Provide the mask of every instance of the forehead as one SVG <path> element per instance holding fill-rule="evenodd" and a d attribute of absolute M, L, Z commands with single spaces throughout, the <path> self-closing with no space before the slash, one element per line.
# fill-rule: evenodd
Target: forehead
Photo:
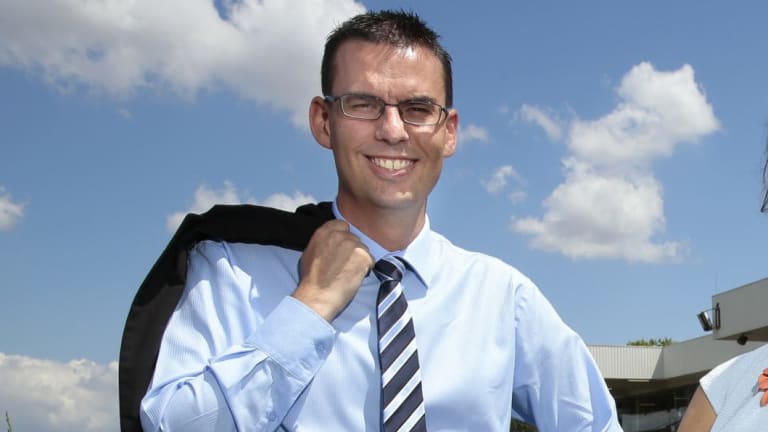
<path fill-rule="evenodd" d="M 354 92 L 370 93 L 384 98 L 401 99 L 406 97 L 425 96 L 444 102 L 445 89 L 442 64 L 435 54 L 427 48 L 417 45 L 400 47 L 382 43 L 375 43 L 359 40 L 350 40 L 343 43 L 338 49 L 335 60 L 333 90 L 334 94 Z"/>

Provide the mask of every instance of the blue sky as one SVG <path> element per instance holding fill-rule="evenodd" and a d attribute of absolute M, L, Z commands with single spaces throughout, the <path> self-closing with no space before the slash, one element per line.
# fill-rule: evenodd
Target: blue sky
<path fill-rule="evenodd" d="M 84 370 L 111 386 L 125 316 L 136 289 L 167 242 L 181 213 L 206 210 L 213 202 L 248 202 L 284 206 L 333 198 L 336 185 L 331 153 L 315 143 L 305 126 L 309 99 L 319 93 L 319 64 L 323 40 L 334 24 L 363 9 L 402 8 L 415 10 L 442 35 L 444 44 L 454 57 L 455 106 L 459 111 L 461 132 L 458 153 L 449 159 L 430 203 L 431 226 L 461 246 L 495 255 L 522 270 L 537 283 L 566 321 L 591 344 L 623 344 L 632 339 L 666 337 L 683 340 L 704 335 L 694 315 L 708 307 L 713 294 L 766 277 L 766 216 L 759 213 L 768 110 L 767 6 L 758 0 L 733 3 L 708 1 L 648 2 L 488 2 L 473 4 L 430 1 L 312 1 L 154 0 L 87 2 L 76 0 L 32 1 L 0 0 L 0 276 L 0 378 L 65 369 L 73 378 L 61 385 L 88 400 L 95 395 L 82 390 Z M 23 390 L 9 386 L 0 397 L 20 417 L 17 424 L 66 430 L 68 422 L 34 423 L 10 392 Z M 102 424 L 93 419 L 93 430 L 102 430 L 110 421 L 109 405 Z"/>

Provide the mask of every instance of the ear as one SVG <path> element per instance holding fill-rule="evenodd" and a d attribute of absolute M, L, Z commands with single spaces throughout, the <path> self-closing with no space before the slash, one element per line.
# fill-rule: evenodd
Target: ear
<path fill-rule="evenodd" d="M 316 141 L 322 146 L 329 149 L 331 148 L 331 136 L 329 120 L 331 114 L 329 110 L 332 109 L 332 105 L 328 104 L 323 98 L 316 96 L 311 101 L 309 109 L 309 125 L 312 133 Z"/>
<path fill-rule="evenodd" d="M 449 110 L 445 123 L 445 140 L 443 150 L 443 157 L 447 158 L 453 155 L 456 149 L 458 137 L 458 128 L 459 120 L 458 111 L 453 108 Z"/>

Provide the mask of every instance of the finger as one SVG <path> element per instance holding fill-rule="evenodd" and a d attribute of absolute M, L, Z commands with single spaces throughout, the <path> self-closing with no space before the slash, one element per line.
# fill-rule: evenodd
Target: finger
<path fill-rule="evenodd" d="M 336 231 L 350 231 L 350 227 L 348 223 L 342 220 L 337 219 L 333 219 L 323 224 L 319 229 L 331 230 Z"/>

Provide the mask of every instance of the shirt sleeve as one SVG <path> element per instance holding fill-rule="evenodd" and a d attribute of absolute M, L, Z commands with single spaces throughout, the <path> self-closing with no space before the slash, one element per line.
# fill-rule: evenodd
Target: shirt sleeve
<path fill-rule="evenodd" d="M 513 409 L 523 420 L 536 425 L 540 431 L 569 431 L 620 432 L 614 399 L 610 394 L 603 378 L 587 347 L 579 336 L 563 322 L 552 306 L 533 283 L 526 280 L 516 288 L 516 351 L 513 399 Z"/>
<path fill-rule="evenodd" d="M 757 390 L 758 378 L 768 363 L 768 345 L 764 345 L 758 348 L 735 357 L 715 367 L 700 380 L 700 384 L 716 415 L 716 419 L 711 431 L 730 430 L 756 430 L 762 427 L 765 419 L 764 412 L 765 408 L 760 408 L 760 400 L 763 394 Z"/>
<path fill-rule="evenodd" d="M 330 351 L 335 333 L 332 326 L 306 306 L 288 295 L 280 298 L 272 311 L 262 317 L 254 313 L 250 302 L 254 301 L 249 279 L 238 273 L 229 262 L 227 248 L 216 242 L 202 242 L 191 251 L 185 290 L 164 334 L 152 382 L 141 404 L 141 422 L 145 431 L 229 431 L 269 431 L 277 429 L 286 413 L 312 379 Z"/>
<path fill-rule="evenodd" d="M 717 366 L 700 379 L 700 384 L 716 415 L 720 415 L 726 402 L 727 398 L 731 392 L 734 379 L 740 378 L 741 368 L 734 365 L 739 365 L 739 361 L 744 357 L 737 356 Z M 755 375 L 755 380 L 757 379 L 757 375 Z M 747 394 L 747 392 L 742 393 Z"/>

